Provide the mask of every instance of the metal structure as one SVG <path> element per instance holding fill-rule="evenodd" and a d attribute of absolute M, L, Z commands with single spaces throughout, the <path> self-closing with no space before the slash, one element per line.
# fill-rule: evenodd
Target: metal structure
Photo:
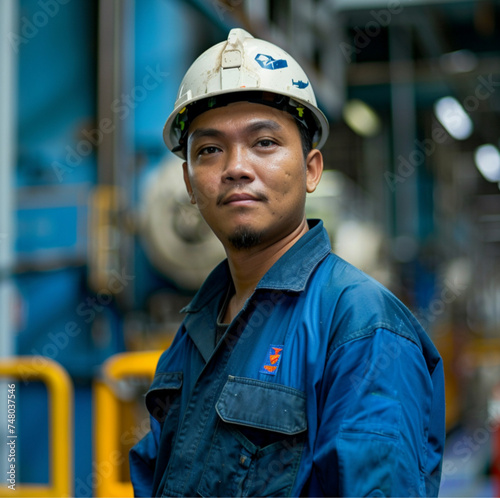
<path fill-rule="evenodd" d="M 143 352 L 118 354 L 108 359 L 102 366 L 101 377 L 94 385 L 94 399 L 95 403 L 94 426 L 95 465 L 97 469 L 105 469 L 104 475 L 96 480 L 95 493 L 96 497 L 133 497 L 133 490 L 131 484 L 122 478 L 122 467 L 128 463 L 128 455 L 124 453 L 119 421 L 123 419 L 124 408 L 118 388 L 120 384 L 130 378 L 140 377 L 152 381 L 157 363 L 162 351 L 149 351 Z M 145 436 L 144 429 L 141 424 L 138 431 L 142 431 Z"/>
<path fill-rule="evenodd" d="M 56 362 L 44 357 L 27 356 L 0 360 L 0 378 L 11 381 L 19 381 L 26 382 L 35 381 L 42 382 L 46 385 L 49 399 L 50 434 L 50 451 L 47 457 L 50 469 L 49 485 L 39 484 L 24 484 L 16 481 L 14 491 L 6 485 L 0 488 L 0 496 L 6 497 L 14 494 L 23 498 L 34 497 L 74 497 L 73 486 L 73 388 L 67 372 Z M 17 444 L 17 435 L 11 436 L 11 440 L 15 441 L 14 448 Z M 19 457 L 14 464 L 19 474 Z M 38 421 L 34 417 L 31 422 L 37 427 Z"/>
<path fill-rule="evenodd" d="M 98 171 L 98 182 L 93 197 L 94 201 L 91 206 L 97 213 L 94 218 L 96 222 L 91 224 L 90 269 L 89 280 L 91 286 L 97 291 L 105 288 L 110 294 L 109 281 L 114 272 L 130 272 L 133 268 L 133 239 L 127 218 L 133 193 L 135 177 L 134 165 L 134 112 L 135 104 L 133 63 L 134 49 L 134 0 L 101 0 L 99 4 L 98 99 L 97 133 L 100 138 L 97 151 Z M 133 304 L 133 287 L 129 286 L 114 297 L 128 308 Z"/>

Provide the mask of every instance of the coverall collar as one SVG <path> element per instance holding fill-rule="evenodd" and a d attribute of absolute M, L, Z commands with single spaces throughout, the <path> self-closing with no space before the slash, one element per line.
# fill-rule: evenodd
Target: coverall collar
<path fill-rule="evenodd" d="M 317 264 L 331 252 L 330 240 L 321 220 L 308 220 L 309 230 L 270 268 L 257 285 L 256 290 L 260 289 L 299 292 L 304 290 L 309 278 Z M 217 266 L 207 278 L 191 302 L 180 311 L 187 313 L 196 313 L 202 309 L 216 297 L 224 294 L 231 279 L 227 258 Z M 297 262 L 302 263 L 297 267 Z"/>

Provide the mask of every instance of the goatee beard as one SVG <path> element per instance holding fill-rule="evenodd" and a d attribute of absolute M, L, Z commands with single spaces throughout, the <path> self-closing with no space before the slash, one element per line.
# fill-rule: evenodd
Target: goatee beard
<path fill-rule="evenodd" d="M 228 239 L 233 248 L 238 250 L 249 249 L 254 247 L 261 243 L 261 233 L 247 227 L 238 227 L 232 235 L 230 235 Z"/>

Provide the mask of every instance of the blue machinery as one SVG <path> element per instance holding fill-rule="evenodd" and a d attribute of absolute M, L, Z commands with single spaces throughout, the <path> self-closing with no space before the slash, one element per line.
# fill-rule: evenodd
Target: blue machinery
<path fill-rule="evenodd" d="M 147 297 L 158 289 L 178 295 L 178 289 L 150 265 L 135 238 L 133 213 L 140 195 L 141 184 L 165 153 L 160 132 L 166 112 L 194 48 L 188 37 L 188 17 L 197 15 L 187 3 L 174 0 L 151 0 L 136 2 L 129 0 L 1 0 L 0 5 L 0 114 L 0 361 L 14 353 L 60 365 L 58 372 L 68 372 L 73 393 L 56 391 L 40 377 L 18 379 L 11 363 L 2 364 L 17 386 L 17 427 L 19 437 L 16 449 L 17 482 L 21 495 L 58 496 L 69 494 L 88 497 L 95 493 L 95 463 L 92 439 L 93 382 L 106 359 L 127 349 L 148 349 L 149 332 L 156 324 L 139 325 L 134 310 L 144 308 Z M 71 440 L 66 436 L 65 457 L 56 452 L 57 461 L 50 460 L 54 398 L 63 397 L 71 411 Z M 59 481 L 53 482 L 54 466 L 60 466 L 62 458 L 71 469 L 59 468 Z M 2 476 L 7 458 L 0 452 Z M 164 347 L 166 338 L 152 347 Z"/>

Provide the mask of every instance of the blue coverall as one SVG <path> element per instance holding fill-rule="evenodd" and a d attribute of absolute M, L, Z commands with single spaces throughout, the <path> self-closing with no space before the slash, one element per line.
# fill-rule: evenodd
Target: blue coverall
<path fill-rule="evenodd" d="M 227 262 L 220 263 L 185 310 L 186 316 L 170 348 L 160 357 L 155 378 L 145 400 L 152 419 L 152 431 L 132 449 L 130 457 L 132 482 L 137 496 L 430 496 L 438 495 L 444 439 L 444 378 L 441 358 L 427 335 L 407 308 L 383 286 L 332 253 L 329 239 L 321 221 L 310 221 L 310 230 L 270 268 L 216 347 L 215 340 L 218 311 L 231 280 Z"/>

